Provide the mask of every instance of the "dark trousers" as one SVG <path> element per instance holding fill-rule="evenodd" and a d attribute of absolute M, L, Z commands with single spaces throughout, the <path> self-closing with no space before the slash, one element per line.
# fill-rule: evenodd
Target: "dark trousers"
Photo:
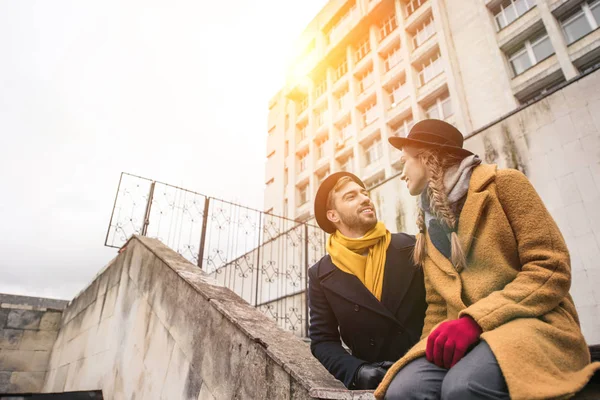
<path fill-rule="evenodd" d="M 451 369 L 441 368 L 429 362 L 423 357 L 411 362 L 398 372 L 391 383 L 385 396 L 386 400 L 406 399 L 423 400 L 449 400 L 510 399 L 507 386 L 496 359 L 487 343 L 482 341 Z"/>

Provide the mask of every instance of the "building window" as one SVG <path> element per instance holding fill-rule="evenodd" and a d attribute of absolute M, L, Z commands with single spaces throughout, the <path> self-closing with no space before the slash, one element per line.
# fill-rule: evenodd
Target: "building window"
<path fill-rule="evenodd" d="M 306 139 L 307 135 L 307 124 L 305 123 L 297 126 L 296 143 L 299 143 Z"/>
<path fill-rule="evenodd" d="M 345 140 L 349 139 L 353 134 L 352 124 L 350 120 L 347 120 L 341 128 L 340 131 L 342 139 Z"/>
<path fill-rule="evenodd" d="M 288 185 L 289 177 L 289 175 L 288 168 L 285 168 L 284 171 L 284 188 Z"/>
<path fill-rule="evenodd" d="M 505 0 L 499 7 L 495 13 L 495 18 L 498 31 L 509 25 L 517 19 L 524 14 L 535 5 L 535 0 Z"/>
<path fill-rule="evenodd" d="M 288 217 L 288 199 L 284 199 L 283 213 L 283 217 L 286 218 Z"/>
<path fill-rule="evenodd" d="M 380 40 L 382 40 L 388 36 L 390 34 L 396 29 L 398 25 L 397 24 L 396 15 L 392 14 L 389 18 L 385 19 L 382 23 L 380 27 Z"/>
<path fill-rule="evenodd" d="M 305 153 L 298 156 L 298 168 L 300 173 L 305 171 L 307 168 L 308 153 Z"/>
<path fill-rule="evenodd" d="M 374 102 L 365 107 L 362 112 L 363 125 L 366 126 L 370 124 L 376 120 L 377 118 L 377 104 L 378 103 Z"/>
<path fill-rule="evenodd" d="M 371 50 L 370 45 L 370 39 L 368 35 L 367 36 L 363 41 L 359 43 L 355 52 L 355 56 L 356 62 L 358 62 L 364 58 L 370 51 Z"/>
<path fill-rule="evenodd" d="M 344 159 L 340 164 L 340 170 L 343 171 L 353 173 L 354 171 L 354 157 L 351 155 Z"/>
<path fill-rule="evenodd" d="M 316 143 L 316 152 L 317 160 L 320 160 L 326 157 L 328 141 L 328 139 L 325 139 L 321 141 Z"/>
<path fill-rule="evenodd" d="M 298 203 L 300 207 L 308 202 L 308 185 L 303 185 L 305 186 L 298 187 Z"/>
<path fill-rule="evenodd" d="M 289 153 L 289 142 L 287 139 L 284 144 L 284 158 L 288 158 L 287 157 Z"/>
<path fill-rule="evenodd" d="M 324 94 L 327 89 L 327 83 L 326 78 L 321 78 L 323 79 L 318 80 L 315 84 L 313 95 L 314 95 L 314 100 L 318 99 L 320 96 Z"/>
<path fill-rule="evenodd" d="M 356 11 L 357 7 L 354 2 L 351 7 L 334 22 L 329 31 L 328 35 L 329 43 L 337 39 L 337 36 L 343 33 L 346 22 L 350 20 L 352 16 Z"/>
<path fill-rule="evenodd" d="M 590 3 L 582 3 L 573 14 L 562 20 L 561 24 L 568 42 L 570 44 L 576 41 L 599 27 L 600 21 L 600 0 Z"/>
<path fill-rule="evenodd" d="M 405 10 L 406 10 L 406 15 L 407 17 L 411 15 L 420 7 L 424 4 L 425 4 L 427 0 L 413 0 L 407 3 Z"/>
<path fill-rule="evenodd" d="M 420 27 L 418 27 L 413 37 L 413 44 L 415 49 L 419 47 L 424 43 L 431 37 L 436 33 L 435 27 L 432 15 L 428 20 L 423 23 Z"/>
<path fill-rule="evenodd" d="M 366 163 L 367 166 L 373 164 L 381 159 L 383 154 L 382 147 L 382 143 L 380 138 L 376 139 L 365 149 Z"/>
<path fill-rule="evenodd" d="M 515 74 L 518 75 L 522 73 L 534 65 L 545 59 L 554 53 L 553 47 L 547 34 L 545 32 L 540 36 L 539 36 L 534 39 L 525 41 L 521 47 L 508 58 Z"/>
<path fill-rule="evenodd" d="M 359 87 L 360 93 L 361 93 L 365 92 L 368 88 L 372 86 L 374 82 L 373 71 L 372 67 L 364 72 L 360 75 L 359 76 Z"/>
<path fill-rule="evenodd" d="M 347 73 L 348 69 L 347 61 L 344 57 L 344 60 L 335 68 L 334 73 L 334 81 L 338 81 L 340 79 Z"/>
<path fill-rule="evenodd" d="M 401 57 L 400 46 L 398 45 L 391 50 L 386 54 L 384 63 L 385 71 L 390 71 L 390 70 L 401 62 Z"/>
<path fill-rule="evenodd" d="M 427 62 L 423 63 L 419 72 L 419 81 L 421 86 L 425 85 L 435 77 L 443 72 L 443 65 L 441 57 L 439 50 L 434 56 L 430 58 Z"/>
<path fill-rule="evenodd" d="M 403 100 L 409 96 L 409 92 L 408 87 L 404 80 L 398 80 L 390 89 L 390 100 L 392 108 L 399 104 Z"/>
<path fill-rule="evenodd" d="M 326 170 L 324 173 L 317 175 L 317 186 L 320 186 L 325 179 L 329 174 L 329 170 Z"/>
<path fill-rule="evenodd" d="M 326 122 L 327 113 L 327 109 L 321 109 L 319 110 L 315 110 L 315 125 L 317 129 L 324 125 Z"/>
<path fill-rule="evenodd" d="M 435 100 L 435 102 L 428 107 L 427 106 L 426 112 L 427 118 L 431 118 L 436 119 L 445 120 L 450 117 L 454 113 L 450 97 L 447 94 L 445 97 L 441 97 Z"/>
<path fill-rule="evenodd" d="M 308 98 L 306 95 L 304 98 L 299 101 L 296 102 L 296 103 L 298 110 L 297 114 L 299 115 L 300 114 L 304 112 L 308 107 Z"/>
<path fill-rule="evenodd" d="M 384 181 L 385 177 L 385 173 L 380 173 L 382 174 L 378 174 L 373 178 L 365 182 L 366 188 L 370 190 L 371 189 Z M 381 205 L 379 203 L 377 208 L 382 209 L 382 207 L 378 207 Z M 382 198 L 381 196 L 378 198 Z"/>
<path fill-rule="evenodd" d="M 349 90 L 347 87 L 335 94 L 338 110 L 339 111 L 346 110 L 350 108 L 350 97 Z"/>
<path fill-rule="evenodd" d="M 396 125 L 392 127 L 391 128 L 393 132 L 392 131 L 392 136 L 405 137 L 407 137 L 410 130 L 414 124 L 414 122 L 412 118 L 412 116 L 410 116 Z"/>

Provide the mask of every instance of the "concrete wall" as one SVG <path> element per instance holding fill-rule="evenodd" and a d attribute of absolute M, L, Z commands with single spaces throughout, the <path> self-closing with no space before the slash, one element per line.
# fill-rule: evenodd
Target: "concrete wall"
<path fill-rule="evenodd" d="M 516 168 L 525 173 L 533 184 L 561 229 L 570 250 L 572 263 L 572 286 L 571 290 L 580 316 L 583 332 L 589 344 L 600 344 L 600 248 L 600 71 L 596 71 L 575 81 L 558 91 L 470 136 L 465 143 L 465 147 L 481 156 L 485 163 L 496 163 L 502 168 Z M 408 213 L 402 226 L 405 231 L 415 233 L 415 199 L 408 194 L 403 183 L 399 183 L 399 178 L 395 177 L 372 191 L 376 193 L 385 193 L 385 210 L 377 209 L 390 230 L 398 229 L 396 209 L 399 204 Z"/>
<path fill-rule="evenodd" d="M 0 294 L 0 393 L 16 393 L 37 392 L 41 390 L 47 369 L 51 351 L 57 337 L 63 308 L 69 303 L 65 301 Z"/>
<path fill-rule="evenodd" d="M 371 399 L 371 392 L 348 392 L 311 355 L 307 344 L 292 335 L 281 330 L 263 314 L 229 290 L 209 283 L 209 279 L 196 267 L 156 240 L 142 237 L 132 237 L 126 248 L 65 310 L 59 334 L 53 349 L 43 391 L 52 392 L 102 389 L 105 399 L 228 399 L 232 398 L 253 399 Z"/>

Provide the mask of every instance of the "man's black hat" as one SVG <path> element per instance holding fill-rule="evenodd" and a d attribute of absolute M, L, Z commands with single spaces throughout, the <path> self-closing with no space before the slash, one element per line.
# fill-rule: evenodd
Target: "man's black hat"
<path fill-rule="evenodd" d="M 347 176 L 362 187 L 365 188 L 364 184 L 358 177 L 351 173 L 343 171 L 341 172 L 337 172 L 330 175 L 321 183 L 316 195 L 314 205 L 314 213 L 316 221 L 321 229 L 330 234 L 335 232 L 336 228 L 333 224 L 327 217 L 327 201 L 329 194 L 340 178 Z"/>

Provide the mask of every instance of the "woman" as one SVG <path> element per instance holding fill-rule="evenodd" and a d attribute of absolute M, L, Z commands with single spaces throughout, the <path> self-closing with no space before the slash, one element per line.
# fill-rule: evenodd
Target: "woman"
<path fill-rule="evenodd" d="M 463 136 L 455 127 L 442 121 L 429 119 L 417 123 L 406 138 L 389 138 L 390 144 L 403 151 L 404 168 L 401 176 L 412 196 L 419 196 L 418 234 L 414 254 L 415 263 L 424 269 L 428 307 L 421 341 L 391 367 L 375 393 L 377 399 L 533 399 L 568 398 L 583 388 L 600 364 L 590 362 L 590 354 L 580 329 L 578 317 L 569 290 L 571 278 L 569 253 L 560 231 L 527 178 L 517 170 L 498 170 L 495 165 L 483 165 L 477 156 L 462 148 Z"/>

